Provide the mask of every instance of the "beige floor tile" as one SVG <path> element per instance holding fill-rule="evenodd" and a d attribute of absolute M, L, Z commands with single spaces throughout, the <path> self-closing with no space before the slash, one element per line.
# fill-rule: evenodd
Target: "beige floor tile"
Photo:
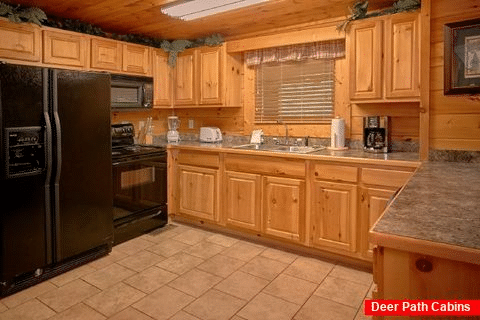
<path fill-rule="evenodd" d="M 131 306 L 155 319 L 160 320 L 168 319 L 192 302 L 195 298 L 175 289 L 165 286 L 164 286 Z"/>
<path fill-rule="evenodd" d="M 293 262 L 294 260 L 298 258 L 298 255 L 284 251 L 272 248 L 268 248 L 259 255 L 261 256 L 279 261 L 285 263 L 289 264 Z"/>
<path fill-rule="evenodd" d="M 374 283 L 372 283 L 367 294 L 367 298 L 370 299 L 372 299 L 373 293 L 373 292 L 375 289 L 377 285 Z"/>
<path fill-rule="evenodd" d="M 31 287 L 30 287 L 19 292 L 4 298 L 0 300 L 5 306 L 9 308 L 13 308 L 19 305 L 40 295 L 53 290 L 57 288 L 55 285 L 49 282 L 43 282 Z"/>
<path fill-rule="evenodd" d="M 166 226 L 161 228 L 156 229 L 149 233 L 145 234 L 140 237 L 141 238 L 148 241 L 158 243 L 162 241 L 173 237 L 181 233 L 181 232 L 178 231 L 176 226 L 174 227 L 170 226 Z"/>
<path fill-rule="evenodd" d="M 162 269 L 155 266 L 153 266 L 129 278 L 124 280 L 124 282 L 146 293 L 150 293 L 156 290 L 162 286 L 178 277 L 178 275 Z"/>
<path fill-rule="evenodd" d="M 239 241 L 238 239 L 231 237 L 226 236 L 221 234 L 215 234 L 205 239 L 205 241 L 211 242 L 216 244 L 221 245 L 225 247 L 230 247 Z"/>
<path fill-rule="evenodd" d="M 53 317 L 48 320 L 102 320 L 107 318 L 83 303 L 80 303 L 62 312 L 57 314 Z"/>
<path fill-rule="evenodd" d="M 86 275 L 82 277 L 82 279 L 95 286 L 103 290 L 135 274 L 135 272 L 118 264 L 114 263 L 104 268 L 92 273 Z"/>
<path fill-rule="evenodd" d="M 182 242 L 189 245 L 193 245 L 199 243 L 199 242 L 212 235 L 209 233 L 205 232 L 201 230 L 192 229 L 187 231 L 186 231 L 175 236 L 171 239 Z"/>
<path fill-rule="evenodd" d="M 1 302 L 0 303 L 0 313 L 4 312 L 4 311 L 8 310 L 7 306 Z"/>
<path fill-rule="evenodd" d="M 38 299 L 51 308 L 58 312 L 63 311 L 80 302 L 100 292 L 99 289 L 91 285 L 80 279 L 77 279 L 61 287 L 51 291 L 39 296 Z"/>
<path fill-rule="evenodd" d="M 141 312 L 131 307 L 129 307 L 111 317 L 107 318 L 110 320 L 152 320 L 154 319 Z"/>
<path fill-rule="evenodd" d="M 132 239 L 115 246 L 115 249 L 128 255 L 131 255 L 154 245 L 156 243 L 149 241 L 148 241 L 140 237 L 139 237 Z"/>
<path fill-rule="evenodd" d="M 254 257 L 258 255 L 265 250 L 265 247 L 258 246 L 253 244 L 242 241 L 238 241 L 238 242 L 222 252 L 222 254 L 241 260 L 245 261 L 249 261 Z"/>
<path fill-rule="evenodd" d="M 148 248 L 147 250 L 156 254 L 158 254 L 165 257 L 169 257 L 185 249 L 190 247 L 190 246 L 182 242 L 177 241 L 172 239 L 166 239 L 154 246 Z"/>
<path fill-rule="evenodd" d="M 180 275 L 194 268 L 204 262 L 204 260 L 200 258 L 193 256 L 183 252 L 180 252 L 162 261 L 155 265 L 161 268 L 166 270 Z"/>
<path fill-rule="evenodd" d="M 139 272 L 143 270 L 156 264 L 165 259 L 165 257 L 156 254 L 151 252 L 142 250 L 124 259 L 117 262 L 119 264 L 135 271 Z"/>
<path fill-rule="evenodd" d="M 64 285 L 83 276 L 96 271 L 97 269 L 87 264 L 74 269 L 51 279 L 50 280 L 52 283 L 59 287 Z"/>
<path fill-rule="evenodd" d="M 223 255 L 219 254 L 207 260 L 201 264 L 196 267 L 199 269 L 211 273 L 224 278 L 228 276 L 245 264 L 246 262 L 238 259 Z"/>
<path fill-rule="evenodd" d="M 33 299 L 6 311 L 0 314 L 0 320 L 41 320 L 49 318 L 55 315 L 55 312 L 46 306 L 36 299 Z"/>
<path fill-rule="evenodd" d="M 246 300 L 250 300 L 266 286 L 268 285 L 269 281 L 246 273 L 240 271 L 236 271 L 231 275 L 214 287 L 216 289 L 234 296 Z"/>
<path fill-rule="evenodd" d="M 318 286 L 318 284 L 294 277 L 287 275 L 281 274 L 266 287 L 262 292 L 281 298 L 290 302 L 295 303 L 301 305 L 309 298 Z"/>
<path fill-rule="evenodd" d="M 116 250 L 115 246 L 112 251 L 106 256 L 98 259 L 89 263 L 88 265 L 96 269 L 102 269 L 114 263 L 127 257 L 128 256 L 124 253 L 120 251 Z"/>
<path fill-rule="evenodd" d="M 239 309 L 245 305 L 247 301 L 240 299 L 214 289 L 209 291 L 186 307 L 184 310 L 189 313 L 194 315 L 203 320 L 229 320 Z"/>
<path fill-rule="evenodd" d="M 338 278 L 328 276 L 320 285 L 314 293 L 314 295 L 322 297 L 355 308 L 359 308 L 369 289 L 369 286 L 364 285 Z"/>
<path fill-rule="evenodd" d="M 145 295 L 144 293 L 124 283 L 120 283 L 106 290 L 105 290 L 100 293 L 85 300 L 84 303 L 86 304 L 107 317 L 119 312 L 144 297 Z"/>
<path fill-rule="evenodd" d="M 292 319 L 296 312 L 300 309 L 300 305 L 288 302 L 282 299 L 265 294 L 260 293 L 245 306 L 238 314 L 240 316 L 246 319 L 251 320 L 288 320 Z M 323 318 L 317 318 L 318 320 Z"/>
<path fill-rule="evenodd" d="M 282 273 L 289 275 L 306 280 L 317 283 L 321 283 L 333 268 L 334 264 L 316 259 L 303 257 L 299 257 Z"/>
<path fill-rule="evenodd" d="M 257 256 L 252 259 L 239 270 L 268 280 L 272 280 L 278 276 L 288 265 L 288 264 L 275 260 L 260 256 Z"/>
<path fill-rule="evenodd" d="M 339 265 L 336 265 L 330 274 L 330 276 L 343 279 L 362 284 L 370 286 L 373 282 L 373 278 L 372 273 L 367 272 L 354 269 Z"/>
<path fill-rule="evenodd" d="M 354 318 L 356 313 L 356 309 L 328 300 L 322 298 L 317 296 L 312 296 L 303 306 L 295 316 L 294 319 L 297 320 L 320 320 L 318 319 L 327 320 L 349 320 Z"/>
<path fill-rule="evenodd" d="M 184 311 L 180 311 L 177 313 L 172 317 L 168 320 L 202 320 Z"/>
<path fill-rule="evenodd" d="M 246 319 L 237 315 L 236 315 L 229 320 L 246 320 Z"/>
<path fill-rule="evenodd" d="M 222 280 L 222 278 L 200 270 L 196 269 L 192 269 L 192 270 L 182 275 L 168 284 L 169 286 L 186 293 L 192 296 L 199 297 Z"/>
<path fill-rule="evenodd" d="M 184 252 L 188 253 L 189 254 L 203 259 L 207 259 L 212 257 L 217 254 L 225 250 L 225 247 L 210 242 L 202 241 L 184 250 Z"/>
<path fill-rule="evenodd" d="M 356 316 L 355 316 L 354 320 L 363 320 L 372 319 L 372 316 L 366 316 L 364 313 L 364 303 L 362 303 L 362 305 L 357 312 Z"/>

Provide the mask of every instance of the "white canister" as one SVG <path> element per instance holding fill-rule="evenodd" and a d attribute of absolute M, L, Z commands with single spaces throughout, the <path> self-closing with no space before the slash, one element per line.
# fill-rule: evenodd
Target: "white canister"
<path fill-rule="evenodd" d="M 337 117 L 333 119 L 332 118 L 331 131 L 331 148 L 344 148 L 345 146 L 345 121 L 343 118 Z"/>

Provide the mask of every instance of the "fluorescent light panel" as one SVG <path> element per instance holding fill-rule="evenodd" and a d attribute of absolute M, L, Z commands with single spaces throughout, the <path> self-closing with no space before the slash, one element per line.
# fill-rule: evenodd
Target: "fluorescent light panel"
<path fill-rule="evenodd" d="M 191 0 L 167 7 L 161 9 L 161 12 L 175 18 L 179 18 L 183 20 L 188 21 L 212 15 L 223 12 L 237 9 L 256 4 L 268 1 L 269 0 Z"/>

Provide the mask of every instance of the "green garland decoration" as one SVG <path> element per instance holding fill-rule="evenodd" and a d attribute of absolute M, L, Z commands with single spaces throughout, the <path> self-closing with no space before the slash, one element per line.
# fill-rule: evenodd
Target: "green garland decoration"
<path fill-rule="evenodd" d="M 101 28 L 91 24 L 85 23 L 79 20 L 65 19 L 57 17 L 48 17 L 40 8 L 23 8 L 19 5 L 15 7 L 7 4 L 0 1 L 0 17 L 7 17 L 10 21 L 18 23 L 21 22 L 28 22 L 36 24 L 40 26 L 42 25 L 91 35 L 104 37 L 122 41 L 144 45 L 162 49 L 169 54 L 168 64 L 173 68 L 175 66 L 178 53 L 183 52 L 185 49 L 203 46 L 216 46 L 221 45 L 224 41 L 223 35 L 215 34 L 209 37 L 201 38 L 194 40 L 175 40 L 171 41 L 160 39 L 152 38 L 134 34 L 122 35 L 104 32 Z"/>
<path fill-rule="evenodd" d="M 367 0 L 360 1 L 356 1 L 350 9 L 351 15 L 349 18 L 336 27 L 338 31 L 345 31 L 348 25 L 351 21 L 363 19 L 378 16 L 393 14 L 406 11 L 412 11 L 416 10 L 421 7 L 420 0 L 399 0 L 394 3 L 392 7 L 387 8 L 383 10 L 370 13 L 367 13 L 368 9 L 369 1 Z"/>

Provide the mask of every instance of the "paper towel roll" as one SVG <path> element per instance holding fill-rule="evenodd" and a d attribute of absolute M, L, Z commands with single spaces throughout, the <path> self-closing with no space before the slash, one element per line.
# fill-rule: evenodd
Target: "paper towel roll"
<path fill-rule="evenodd" d="M 344 148 L 345 146 L 345 121 L 343 118 L 337 117 L 333 119 L 332 118 L 331 131 L 331 147 L 334 148 Z"/>

